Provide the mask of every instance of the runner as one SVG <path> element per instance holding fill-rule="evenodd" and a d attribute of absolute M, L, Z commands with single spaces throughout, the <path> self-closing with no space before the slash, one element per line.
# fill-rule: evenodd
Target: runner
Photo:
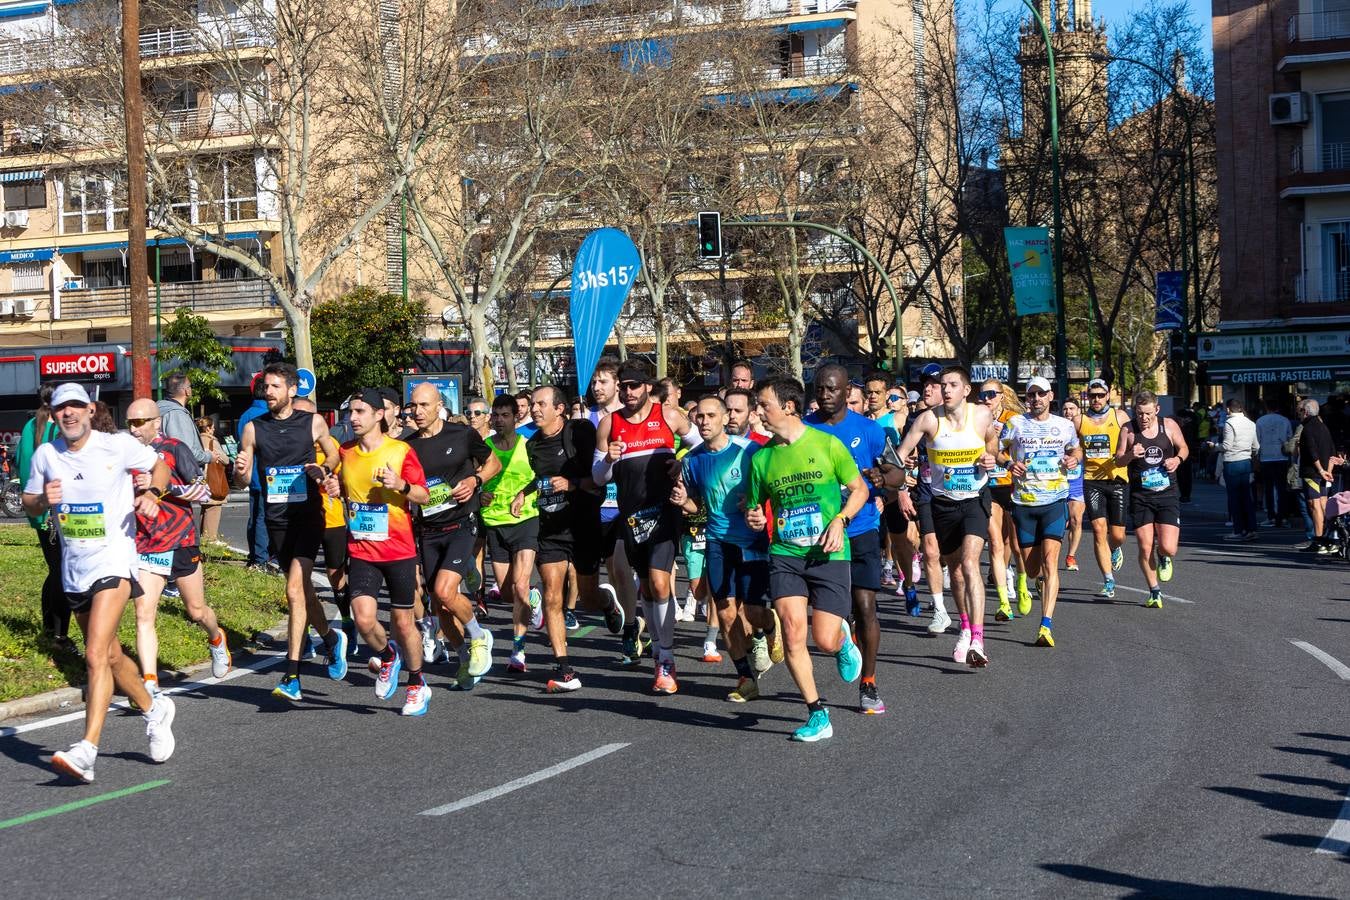
<path fill-rule="evenodd" d="M 681 518 L 668 502 L 680 469 L 674 458 L 676 436 L 692 449 L 702 441 L 681 410 L 660 405 L 651 395 L 651 379 L 641 367 L 629 361 L 620 371 L 618 385 L 623 408 L 604 417 L 598 429 L 593 475 L 596 484 L 616 483 L 619 514 L 619 533 L 628 560 L 638 576 L 647 621 L 651 622 L 657 646 L 654 692 L 672 694 L 678 690 L 673 657 L 674 603 L 671 574 Z"/>
<path fill-rule="evenodd" d="M 734 362 L 730 369 L 730 384 L 731 388 L 749 391 L 755 390 L 755 382 L 752 363 L 748 360 L 741 359 Z"/>
<path fill-rule="evenodd" d="M 902 457 L 913 469 L 912 476 L 901 484 L 888 479 L 887 486 L 898 490 L 898 502 L 904 515 L 909 521 L 918 523 L 923 568 L 933 602 L 933 617 L 926 629 L 929 634 L 935 636 L 942 634 L 951 626 L 952 621 L 945 607 L 943 565 L 932 518 L 932 492 L 928 479 L 927 444 L 915 443 L 912 458 Z M 925 411 L 938 409 L 942 404 L 942 367 L 934 362 L 924 366 L 920 373 L 921 393 L 919 404 L 911 406 L 911 412 L 905 427 L 906 438 Z M 907 603 L 909 615 L 917 616 L 920 610 Z"/>
<path fill-rule="evenodd" d="M 729 435 L 746 437 L 760 446 L 766 445 L 772 437 L 768 434 L 755 429 L 753 425 L 756 400 L 750 389 L 732 387 L 726 390 L 723 398 L 727 413 L 727 425 L 726 430 Z"/>
<path fill-rule="evenodd" d="M 99 741 L 115 685 L 144 713 L 151 760 L 165 763 L 173 754 L 175 705 L 168 695 L 151 696 L 132 662 L 123 652 L 116 632 L 128 599 L 141 594 L 132 569 L 136 557 L 134 513 L 151 519 L 170 483 L 170 469 L 156 453 L 126 434 L 110 435 L 91 430 L 92 402 L 82 385 L 70 383 L 59 385 L 51 396 L 52 413 L 60 434 L 35 450 L 22 500 L 27 515 L 37 519 L 51 512 L 62 543 L 62 581 L 70 606 L 84 635 L 87 676 L 85 725 L 82 739 L 52 756 L 52 765 L 59 773 L 92 784 Z M 150 487 L 137 491 L 128 475 L 138 470 L 150 473 Z"/>
<path fill-rule="evenodd" d="M 746 522 L 755 531 L 763 531 L 768 523 L 762 504 L 767 500 L 775 518 L 770 542 L 770 591 L 782 627 L 788 669 L 808 709 L 808 721 L 793 732 L 792 740 L 810 742 L 825 740 L 833 735 L 829 714 L 817 692 L 810 656 L 806 645 L 808 626 L 818 650 L 834 655 L 841 679 L 850 684 L 860 677 L 864 660 L 852 637 L 847 619 L 853 606 L 849 595 L 850 557 L 846 531 L 853 518 L 867 502 L 869 489 L 847 449 L 836 437 L 806 425 L 800 418 L 805 405 L 804 388 L 792 378 L 769 379 L 758 391 L 758 407 L 764 425 L 778 440 L 754 454 L 746 500 Z M 808 624 L 807 605 L 812 609 Z"/>
<path fill-rule="evenodd" d="M 1066 571 L 1080 571 L 1076 556 L 1082 535 L 1082 523 L 1085 506 L 1083 482 L 1084 471 L 1080 452 L 1074 461 L 1074 465 L 1068 472 L 1069 485 L 1068 514 L 1065 536 L 1065 542 L 1067 546 Z M 1065 401 L 1062 406 L 1062 413 L 1078 430 L 1081 420 L 1081 405 L 1072 398 Z"/>
<path fill-rule="evenodd" d="M 425 716 L 431 693 L 422 675 L 422 643 L 413 608 L 417 571 L 417 549 L 413 534 L 410 504 L 431 505 L 426 476 L 411 444 L 388 437 L 388 420 L 382 413 L 382 398 L 377 390 L 363 388 L 352 397 L 350 408 L 355 440 L 342 445 L 337 471 L 328 476 L 324 486 L 330 497 L 342 497 L 348 513 L 349 587 L 354 617 L 363 641 L 378 655 L 381 665 L 374 692 L 379 699 L 388 700 L 397 690 L 400 670 L 407 664 L 408 686 L 402 716 Z M 392 640 L 377 619 L 377 599 L 383 586 L 389 591 Z M 475 485 L 456 484 L 453 496 L 462 502 L 471 499 Z M 467 559 L 473 546 L 471 534 L 467 545 L 459 548 Z"/>
<path fill-rule="evenodd" d="M 899 452 L 902 460 L 915 450 L 921 441 L 927 446 L 927 482 L 932 494 L 930 515 L 935 542 L 943 564 L 949 568 L 951 585 L 960 617 L 960 632 L 952 658 L 976 668 L 988 665 L 988 655 L 983 645 L 984 581 L 980 573 L 980 557 L 988 532 L 991 502 L 984 491 L 989 472 L 995 465 L 997 443 L 988 409 L 968 402 L 971 389 L 968 371 L 957 365 L 941 370 L 942 406 L 924 411 L 907 434 Z"/>
<path fill-rule="evenodd" d="M 1002 431 L 1000 461 L 1007 466 L 1012 476 L 1012 518 L 1015 524 L 1024 571 L 1036 578 L 1042 606 L 1042 618 L 1035 642 L 1036 646 L 1053 647 L 1052 619 L 1059 588 L 1059 556 L 1066 525 L 1068 486 L 1067 471 L 1075 466 L 1079 454 L 1077 432 L 1071 422 L 1049 412 L 1053 395 L 1049 380 L 1034 376 L 1027 384 L 1027 411 L 1010 419 Z"/>
<path fill-rule="evenodd" d="M 1133 405 L 1134 419 L 1123 428 L 1117 460 L 1128 465 L 1131 493 L 1131 517 L 1139 550 L 1139 562 L 1150 593 L 1144 605 L 1148 608 L 1162 608 L 1162 593 L 1158 583 L 1171 581 L 1179 542 L 1180 520 L 1180 497 L 1176 482 L 1176 471 L 1190 454 L 1179 424 L 1159 414 L 1158 398 L 1152 392 L 1141 390 L 1136 392 Z"/>
<path fill-rule="evenodd" d="M 444 400 L 434 384 L 424 382 L 412 388 L 412 411 L 417 431 L 407 439 L 424 476 L 429 498 L 417 510 L 418 559 L 427 593 L 436 599 L 436 612 L 447 640 L 456 649 L 459 661 L 454 688 L 468 690 L 491 668 L 492 634 L 479 624 L 470 598 L 460 591 L 462 582 L 474 568 L 481 486 L 501 472 L 501 463 L 473 427 L 443 420 Z M 515 436 L 507 422 L 506 433 Z"/>
<path fill-rule="evenodd" d="M 322 543 L 325 571 L 334 596 L 334 603 L 339 612 L 342 629 L 347 638 L 348 659 L 358 656 L 355 621 L 352 617 L 347 581 L 347 528 L 342 500 L 329 497 L 326 491 L 320 491 L 320 498 L 323 508 L 324 529 Z M 312 399 L 297 397 L 292 404 L 296 410 L 307 412 L 317 412 L 317 406 Z M 329 463 L 320 446 L 315 444 L 315 461 L 321 468 L 327 468 Z M 344 400 L 344 406 L 350 405 Z"/>
<path fill-rule="evenodd" d="M 869 483 L 866 489 L 866 500 L 846 527 L 850 563 L 852 611 L 854 630 L 863 659 L 858 708 L 866 715 L 885 714 L 886 706 L 879 696 L 876 681 L 876 661 L 880 638 L 880 628 L 876 608 L 876 595 L 881 586 L 881 522 L 876 500 L 882 494 L 873 492 Z M 886 449 L 885 433 L 876 422 L 845 409 L 844 400 L 849 384 L 847 370 L 840 364 L 828 363 L 817 369 L 814 384 L 818 410 L 804 419 L 805 424 L 834 436 L 845 446 L 859 471 L 866 477 Z"/>
<path fill-rule="evenodd" d="M 1012 520 L 1013 504 L 1013 477 L 1006 467 L 998 464 L 990 473 L 991 514 L 988 541 L 990 561 L 990 574 L 994 584 L 999 602 L 995 617 L 996 621 L 1009 621 L 1014 617 L 1009 600 L 1008 571 L 1013 562 L 1009 555 L 1016 559 L 1017 579 L 1018 614 L 1024 616 L 1030 613 L 1032 604 L 1026 581 L 1026 575 L 1017 543 L 1016 529 Z M 996 379 L 988 379 L 982 384 L 978 399 L 990 412 L 994 428 L 1001 436 L 1008 421 L 1025 412 L 1013 391 Z"/>
<path fill-rule="evenodd" d="M 160 413 L 154 401 L 139 398 L 128 407 L 128 431 L 143 445 L 151 448 L 170 469 L 170 485 L 151 517 L 137 516 L 136 547 L 139 558 L 137 580 L 144 593 L 135 599 L 137 652 L 143 678 L 151 692 L 158 692 L 157 666 L 159 644 L 156 629 L 156 614 L 160 598 L 170 579 L 176 581 L 188 618 L 207 634 L 212 676 L 222 679 L 231 668 L 231 659 L 224 632 L 220 629 L 215 611 L 206 603 L 201 555 L 191 503 L 210 499 L 210 491 L 200 482 L 201 470 L 194 454 L 180 441 L 159 435 Z M 150 471 L 139 471 L 134 475 L 135 489 L 142 491 L 150 489 Z"/>
<path fill-rule="evenodd" d="M 324 522 L 318 484 L 326 471 L 315 462 L 316 443 L 328 459 L 337 459 L 338 449 L 319 415 L 294 409 L 298 379 L 297 368 L 287 363 L 271 363 L 262 370 L 263 394 L 269 410 L 245 424 L 235 468 L 238 479 L 248 476 L 256 453 L 271 551 L 285 575 L 288 608 L 287 669 L 273 694 L 298 701 L 302 696 L 298 674 L 302 651 L 308 647 L 307 624 L 318 630 L 327 652 L 327 675 L 334 680 L 341 680 L 347 673 L 347 636 L 342 631 L 330 628 L 311 581 L 312 568 L 322 539 Z"/>
<path fill-rule="evenodd" d="M 1087 394 L 1089 405 L 1082 415 L 1078 429 L 1084 453 L 1084 494 L 1088 518 L 1092 528 L 1095 555 L 1104 583 L 1098 594 L 1101 599 L 1112 599 L 1115 594 L 1114 572 L 1123 564 L 1123 544 L 1125 539 L 1126 481 L 1126 466 L 1117 462 L 1121 427 L 1128 422 L 1128 415 L 1110 405 L 1110 386 L 1099 378 L 1089 381 Z"/>

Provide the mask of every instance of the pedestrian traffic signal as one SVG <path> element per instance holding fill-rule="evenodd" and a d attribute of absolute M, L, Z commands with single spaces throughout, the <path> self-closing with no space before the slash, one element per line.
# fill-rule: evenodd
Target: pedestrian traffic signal
<path fill-rule="evenodd" d="M 720 259 L 723 254 L 721 226 L 721 216 L 719 212 L 699 212 L 698 217 L 699 259 Z"/>

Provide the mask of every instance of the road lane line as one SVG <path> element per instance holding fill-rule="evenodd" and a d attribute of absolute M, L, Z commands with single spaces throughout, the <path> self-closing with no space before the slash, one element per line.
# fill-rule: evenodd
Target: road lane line
<path fill-rule="evenodd" d="M 1143 595 L 1148 595 L 1149 591 L 1142 589 L 1117 584 L 1115 589 L 1137 593 Z M 1193 604 L 1193 601 L 1170 595 L 1164 594 L 1163 599 L 1185 604 Z"/>
<path fill-rule="evenodd" d="M 630 743 L 611 743 L 557 764 L 460 800 L 421 812 L 422 816 L 441 816 L 477 805 L 553 777 L 627 747 Z"/>
<path fill-rule="evenodd" d="M 1308 653 L 1328 667 L 1343 680 L 1350 681 L 1350 667 L 1311 644 L 1303 641 L 1289 639 L 1292 644 Z"/>
<path fill-rule="evenodd" d="M 1348 793 L 1339 812 L 1338 817 L 1314 853 L 1320 854 L 1332 854 L 1341 855 L 1350 853 L 1350 793 Z"/>
<path fill-rule="evenodd" d="M 1240 558 L 1250 558 L 1251 553 L 1243 553 L 1198 547 L 1188 547 L 1187 549 L 1192 552 L 1210 554 Z"/>
<path fill-rule="evenodd" d="M 166 779 L 161 779 L 78 800 L 45 810 L 37 811 L 0 822 L 0 830 L 83 808 L 96 804 L 153 789 L 171 783 Z"/>
<path fill-rule="evenodd" d="M 592 625 L 588 625 L 580 628 L 575 631 L 570 633 L 569 637 L 579 638 L 583 637 L 595 630 L 596 626 Z"/>

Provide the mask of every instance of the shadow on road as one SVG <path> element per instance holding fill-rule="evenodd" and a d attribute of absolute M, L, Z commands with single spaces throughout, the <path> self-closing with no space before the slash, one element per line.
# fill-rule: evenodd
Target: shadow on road
<path fill-rule="evenodd" d="M 1043 870 L 1082 882 L 1112 886 L 1129 890 L 1115 895 L 1128 900 L 1142 900 L 1146 898 L 1184 898 L 1188 900 L 1272 900 L 1313 896 L 1218 885 L 1203 885 L 1180 881 L 1143 877 L 1091 866 L 1052 863 L 1040 865 Z"/>

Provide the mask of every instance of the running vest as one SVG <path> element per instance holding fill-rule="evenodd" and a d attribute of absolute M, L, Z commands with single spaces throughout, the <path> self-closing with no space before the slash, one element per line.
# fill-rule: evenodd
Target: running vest
<path fill-rule="evenodd" d="M 502 464 L 502 471 L 483 485 L 483 494 L 491 494 L 492 500 L 482 506 L 481 515 L 484 524 L 490 526 L 517 524 L 538 516 L 537 502 L 538 492 L 527 493 L 519 517 L 511 517 L 510 510 L 515 495 L 526 487 L 535 477 L 529 462 L 527 450 L 528 439 L 518 436 L 514 445 L 510 450 L 500 450 L 491 439 L 486 442 Z"/>
<path fill-rule="evenodd" d="M 1080 418 L 1079 433 L 1084 452 L 1084 480 L 1112 480 L 1124 477 L 1125 468 L 1116 463 L 1115 456 L 1120 444 L 1120 425 L 1114 408 L 1108 408 L 1103 419 L 1098 420 L 1085 410 Z"/>
<path fill-rule="evenodd" d="M 619 411 L 612 415 L 610 441 L 619 441 L 625 445 L 624 453 L 612 468 L 612 480 L 617 486 L 617 498 L 619 513 L 629 515 L 667 505 L 674 482 L 668 471 L 670 461 L 674 458 L 675 436 L 666 423 L 662 406 L 653 401 L 648 416 L 636 423 L 629 422 Z"/>
<path fill-rule="evenodd" d="M 318 528 L 319 498 L 318 485 L 306 474 L 305 465 L 316 461 L 312 418 L 316 413 L 294 410 L 286 419 L 276 419 L 270 412 L 250 420 L 254 430 L 257 469 L 264 497 L 267 521 L 284 524 L 296 515 L 315 519 L 314 525 Z"/>
<path fill-rule="evenodd" d="M 1167 433 L 1162 418 L 1155 423 L 1158 433 L 1152 438 L 1145 437 L 1137 422 L 1133 422 L 1135 443 L 1145 448 L 1145 455 L 1142 459 L 1136 458 L 1130 459 L 1127 466 L 1131 488 L 1151 493 L 1161 493 L 1173 488 L 1174 482 L 1171 474 L 1163 468 L 1163 462 L 1176 455 L 1176 448 Z"/>
<path fill-rule="evenodd" d="M 964 406 L 964 418 L 961 430 L 953 430 L 946 414 L 937 414 L 939 433 L 928 441 L 928 470 L 929 484 L 933 494 L 951 500 L 967 500 L 978 496 L 988 480 L 988 472 L 977 465 L 977 461 L 986 451 L 986 438 L 974 430 L 975 407 L 968 402 Z"/>

